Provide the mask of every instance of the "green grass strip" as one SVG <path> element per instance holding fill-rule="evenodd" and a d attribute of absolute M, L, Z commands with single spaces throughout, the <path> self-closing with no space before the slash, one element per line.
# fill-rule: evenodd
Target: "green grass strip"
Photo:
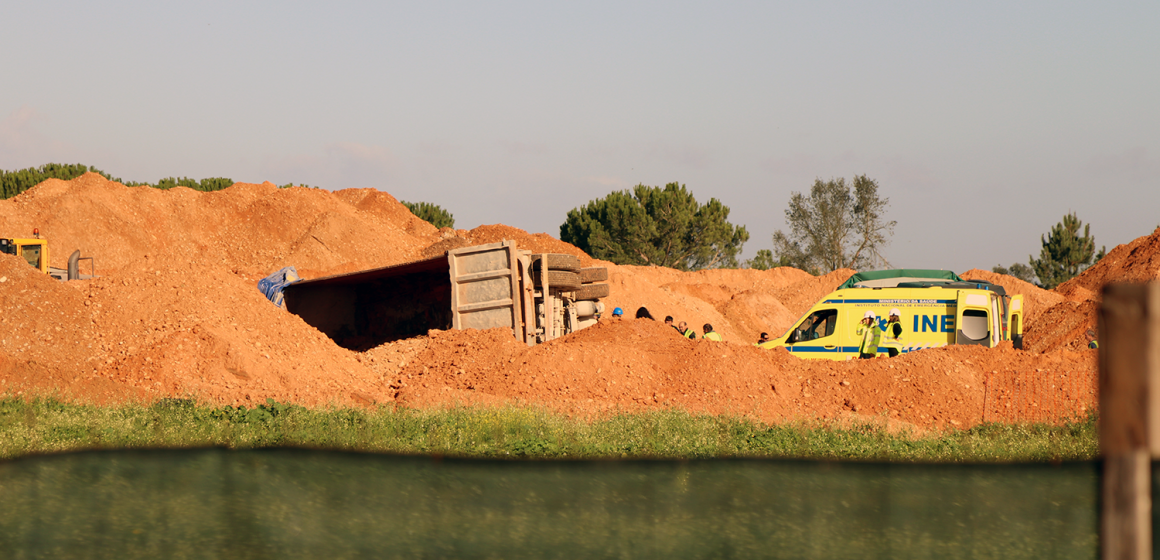
<path fill-rule="evenodd" d="M 563 459 L 760 457 L 911 462 L 1032 462 L 1094 459 L 1099 453 L 1095 416 L 1062 426 L 987 424 L 965 430 L 923 435 L 892 432 L 871 424 L 853 426 L 819 422 L 764 425 L 744 418 L 700 415 L 674 410 L 615 415 L 589 422 L 531 407 L 474 408 L 423 410 L 385 407 L 374 409 L 311 409 L 271 402 L 256 408 L 211 407 L 175 399 L 151 405 L 100 406 L 72 404 L 53 399 L 0 398 L 0 458 L 88 449 L 125 449 L 221 446 L 232 448 L 305 447 L 407 454 L 427 454 L 488 458 L 559 458 Z"/>

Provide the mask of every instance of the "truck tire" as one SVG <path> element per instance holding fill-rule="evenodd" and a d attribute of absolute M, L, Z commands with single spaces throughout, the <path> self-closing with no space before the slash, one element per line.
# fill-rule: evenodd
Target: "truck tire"
<path fill-rule="evenodd" d="M 610 288 L 608 284 L 600 283 L 594 284 L 585 284 L 575 291 L 575 300 L 593 300 L 608 297 L 610 293 Z"/>
<path fill-rule="evenodd" d="M 580 259 L 574 255 L 550 253 L 547 256 L 547 264 L 548 270 L 557 270 L 573 272 L 579 271 L 581 267 Z M 541 270 L 540 260 L 541 254 L 533 254 L 531 257 L 531 270 L 536 271 Z"/>
<path fill-rule="evenodd" d="M 580 277 L 577 273 L 568 271 L 549 269 L 548 274 L 549 289 L 571 290 L 575 290 L 581 287 Z M 541 286 L 541 271 L 535 271 L 532 275 L 536 289 Z"/>
<path fill-rule="evenodd" d="M 591 267 L 587 268 L 581 268 L 579 271 L 582 283 L 586 284 L 608 280 L 608 270 L 604 267 Z"/>

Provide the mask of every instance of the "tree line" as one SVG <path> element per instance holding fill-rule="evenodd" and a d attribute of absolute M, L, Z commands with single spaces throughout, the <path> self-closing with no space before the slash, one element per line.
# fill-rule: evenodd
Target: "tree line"
<path fill-rule="evenodd" d="M 892 267 L 881 252 L 890 241 L 897 221 L 885 219 L 890 200 L 880 195 L 878 181 L 859 174 L 847 182 L 845 178 L 815 181 L 807 193 L 792 191 L 785 214 L 788 231 L 777 230 L 772 237 L 773 249 L 760 249 L 753 258 L 740 262 L 739 255 L 750 236 L 745 226 L 729 223 L 730 209 L 715 198 L 699 203 L 687 186 L 673 181 L 662 187 L 639 184 L 628 190 L 616 191 L 569 211 L 560 229 L 560 239 L 574 245 L 593 257 L 618 264 L 663 266 L 687 271 L 714 268 L 747 268 L 764 270 L 780 266 L 794 267 L 818 275 L 842 268 L 860 269 Z M 1072 211 L 1041 238 L 1040 258 L 1029 257 L 1029 262 L 991 268 L 995 272 L 1009 275 L 1051 289 L 1080 273 L 1106 255 L 1106 248 L 1097 249 L 1089 228 Z M 219 191 L 235 184 L 231 178 L 164 178 L 154 183 L 127 182 L 89 165 L 48 163 L 39 167 L 0 172 L 0 199 L 10 198 L 50 178 L 70 180 L 91 171 L 130 187 L 145 186 L 162 189 L 184 187 L 203 192 Z M 414 215 L 440 228 L 455 226 L 453 214 L 435 203 L 401 201 Z M 292 182 L 279 188 L 295 186 Z"/>
<path fill-rule="evenodd" d="M 49 163 L 41 166 L 12 171 L 0 170 L 0 199 L 7 199 L 17 195 L 48 179 L 72 180 L 88 172 L 97 173 L 109 180 L 131 187 L 145 186 L 162 189 L 169 189 L 177 187 L 186 187 L 197 191 L 208 192 L 225 189 L 234 184 L 234 180 L 227 178 L 209 178 L 197 180 L 186 177 L 169 177 L 161 179 L 155 183 L 149 183 L 129 181 L 114 177 L 102 170 L 82 164 L 65 164 Z"/>
<path fill-rule="evenodd" d="M 750 238 L 747 229 L 728 222 L 729 208 L 713 197 L 705 204 L 698 203 L 685 185 L 673 182 L 661 187 L 640 185 L 628 190 L 615 192 L 570 211 L 560 229 L 560 239 L 576 246 L 593 257 L 619 264 L 664 266 L 686 271 L 710 268 L 747 268 L 763 270 L 786 265 L 819 275 L 843 268 L 861 270 L 893 267 L 881 252 L 890 241 L 897 222 L 886 217 L 890 199 L 881 196 L 879 182 L 863 174 L 850 179 L 816 179 L 808 193 L 792 191 L 785 214 L 788 231 L 777 230 L 772 237 L 773 249 L 760 249 L 751 260 L 738 261 L 742 246 Z M 1072 211 L 1041 238 L 1040 258 L 1029 257 L 1028 264 L 1016 263 L 1009 267 L 995 266 L 993 270 L 1051 289 L 1084 271 L 1107 254 L 1104 246 L 1097 251 L 1090 229 Z"/>

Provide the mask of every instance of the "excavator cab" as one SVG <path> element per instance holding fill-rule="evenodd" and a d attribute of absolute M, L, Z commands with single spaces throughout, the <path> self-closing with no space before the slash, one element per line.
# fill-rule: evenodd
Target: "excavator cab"
<path fill-rule="evenodd" d="M 6 239 L 0 238 L 0 253 L 4 253 L 19 256 L 25 259 L 30 265 L 47 274 L 49 271 L 49 255 L 47 241 L 43 239 Z"/>

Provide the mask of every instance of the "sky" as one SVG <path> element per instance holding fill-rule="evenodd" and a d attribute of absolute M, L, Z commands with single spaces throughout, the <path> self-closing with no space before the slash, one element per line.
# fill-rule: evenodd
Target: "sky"
<path fill-rule="evenodd" d="M 793 192 L 808 192 L 814 181 L 865 174 L 878 182 L 897 226 L 882 254 L 896 267 L 964 270 L 1023 262 L 1040 251 L 1040 237 L 1071 211 L 1089 225 L 1097 244 L 1111 248 L 1152 232 L 1160 217 L 1160 1 L 1074 2 L 669 2 L 214 2 L 9 2 L 0 7 L 0 69 L 0 169 L 13 170 L 52 162 L 89 164 L 126 180 L 153 182 L 168 176 L 383 190 L 402 200 L 434 202 L 452 212 L 460 229 L 496 222 L 557 236 L 568 210 L 634 185 L 685 184 L 701 202 L 716 197 L 751 234 L 743 256 L 770 248 Z"/>

